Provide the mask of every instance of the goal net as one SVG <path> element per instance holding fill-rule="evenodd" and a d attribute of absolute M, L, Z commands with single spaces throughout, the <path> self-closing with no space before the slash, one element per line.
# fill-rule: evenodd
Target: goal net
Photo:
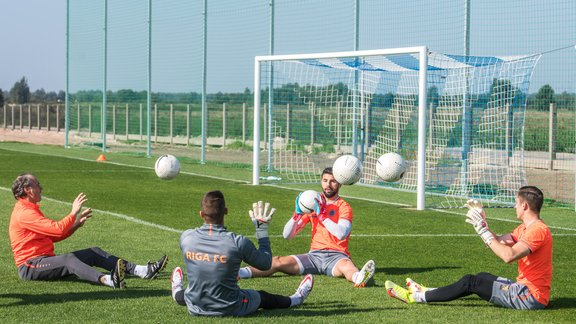
<path fill-rule="evenodd" d="M 523 148 L 523 128 L 526 100 L 532 71 L 541 55 L 505 57 L 460 56 L 430 52 L 424 47 L 333 53 L 256 57 L 254 140 L 254 163 L 253 184 L 268 179 L 297 183 L 315 183 L 323 169 L 343 154 L 352 154 L 360 158 L 364 166 L 361 184 L 418 192 L 418 207 L 452 208 L 462 206 L 466 199 L 477 198 L 487 206 L 513 206 L 516 191 L 526 183 Z M 405 158 L 409 169 L 399 183 L 385 183 L 376 175 L 375 167 L 378 157 L 387 152 L 397 152 Z"/>

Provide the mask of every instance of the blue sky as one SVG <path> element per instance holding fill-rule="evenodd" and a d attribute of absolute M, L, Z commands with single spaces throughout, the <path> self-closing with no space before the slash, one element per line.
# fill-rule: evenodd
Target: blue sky
<path fill-rule="evenodd" d="M 66 46 L 65 42 L 66 20 L 66 0 L 2 0 L 0 6 L 2 13 L 0 21 L 0 38 L 2 42 L 0 53 L 0 88 L 5 91 L 9 91 L 15 83 L 25 76 L 32 91 L 43 87 L 46 91 L 56 91 L 65 89 L 65 60 Z"/>
<path fill-rule="evenodd" d="M 32 91 L 42 88 L 47 91 L 57 91 L 65 89 L 66 39 L 66 0 L 1 0 L 0 7 L 3 13 L 0 28 L 0 37 L 3 45 L 0 52 L 0 88 L 5 91 L 10 90 L 16 81 L 25 76 Z M 472 54 L 481 55 L 511 55 L 533 53 L 576 43 L 576 6 L 572 0 L 511 0 L 504 2 L 496 0 L 472 0 L 474 26 L 471 35 L 473 41 Z M 434 50 L 452 52 L 455 47 L 452 39 L 460 35 L 463 31 L 442 32 L 442 21 L 460 22 L 462 18 L 459 10 L 464 0 L 415 0 L 411 2 L 395 1 L 387 2 L 385 9 L 378 0 L 362 0 L 361 5 L 364 9 L 372 5 L 378 9 L 363 12 L 364 18 L 377 21 L 369 30 L 362 30 L 361 49 L 388 47 L 380 44 L 400 44 L 395 46 L 414 46 L 426 42 L 436 42 Z M 313 11 L 315 6 L 326 5 L 327 0 L 305 0 L 297 1 L 277 0 L 277 53 L 286 54 L 299 45 L 305 51 L 317 51 L 315 47 L 329 48 L 333 51 L 350 50 L 349 42 L 337 43 L 332 40 L 315 38 L 313 33 L 305 33 L 301 30 L 324 28 L 325 21 L 307 20 L 308 24 L 291 24 L 295 17 L 280 14 L 281 9 L 293 6 L 306 7 L 304 14 Z M 536 91 L 542 84 L 551 83 L 557 90 L 576 92 L 574 77 L 576 73 L 576 50 L 548 55 L 542 59 L 535 70 L 531 92 Z M 220 87 L 226 88 L 225 82 L 235 83 L 237 88 L 229 86 L 234 91 L 242 91 L 245 85 L 250 86 L 252 69 L 250 59 L 231 68 L 227 80 L 209 80 L 209 92 Z M 191 70 L 174 81 L 174 74 L 154 71 L 156 83 L 152 88 L 160 90 L 162 86 L 171 87 L 170 82 L 181 84 L 193 82 L 193 88 L 198 88 L 199 80 L 197 70 Z M 324 15 L 335 17 L 337 21 L 343 21 L 349 17 L 351 0 L 331 0 L 334 5 L 325 9 Z M 220 48 L 216 41 L 209 41 L 209 70 L 220 73 L 218 60 L 226 59 L 228 48 Z M 230 11 L 221 10 L 220 14 L 230 22 L 237 13 L 236 5 L 241 4 L 247 6 L 247 10 L 259 10 L 264 0 L 246 0 L 237 2 L 227 0 Z M 228 44 L 245 45 L 244 34 L 227 35 L 226 23 L 216 23 L 212 20 L 212 30 L 222 29 Z M 123 73 L 133 78 L 125 83 L 145 84 L 145 64 L 140 64 L 142 56 L 137 61 L 129 61 L 139 69 L 136 73 Z M 262 35 L 258 48 L 235 48 L 253 56 L 252 50 L 258 55 L 267 54 L 267 35 Z M 434 16 L 444 14 L 446 19 L 421 21 L 416 15 L 409 17 L 418 7 Z M 350 38 L 353 28 L 336 24 L 330 27 L 343 38 Z M 248 25 L 244 21 L 228 28 L 236 31 L 259 28 L 262 33 L 261 25 Z M 122 70 L 110 71 L 111 87 L 117 86 L 122 87 L 124 82 L 114 76 Z M 177 0 L 164 0 L 165 7 L 183 4 Z M 383 33 L 378 30 L 389 30 L 394 27 L 401 28 L 406 33 L 394 32 Z M 520 20 L 532 22 L 529 28 L 518 28 Z M 187 48 L 194 51 L 183 56 L 199 56 L 198 48 Z M 125 0 L 121 5 L 128 6 L 142 0 Z M 181 55 L 169 59 L 170 64 L 182 59 Z M 525 38 L 531 39 L 530 44 L 522 45 Z M 439 32 L 431 30 L 430 26 L 438 27 Z M 116 61 L 112 58 L 110 64 L 113 68 Z M 387 16 L 393 10 L 397 15 Z M 494 4 L 498 4 L 498 10 L 494 10 Z"/>

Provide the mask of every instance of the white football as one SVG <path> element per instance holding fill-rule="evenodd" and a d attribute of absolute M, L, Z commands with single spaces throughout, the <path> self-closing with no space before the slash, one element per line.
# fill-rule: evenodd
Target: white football
<path fill-rule="evenodd" d="M 393 152 L 389 152 L 379 157 L 376 164 L 376 172 L 379 177 L 386 182 L 395 182 L 399 181 L 403 178 L 406 171 L 407 166 L 405 161 L 403 157 L 398 154 Z"/>
<path fill-rule="evenodd" d="M 362 164 L 360 160 L 356 157 L 352 155 L 343 155 L 336 159 L 333 165 L 333 174 L 335 179 L 340 183 L 344 185 L 351 185 L 359 181 L 362 175 Z"/>
<path fill-rule="evenodd" d="M 300 210 L 304 212 L 305 213 L 311 213 L 315 211 L 317 203 L 315 199 L 318 195 L 318 192 L 317 192 L 313 190 L 307 190 L 303 192 L 302 193 L 298 199 L 298 203 Z"/>
<path fill-rule="evenodd" d="M 180 164 L 177 158 L 172 155 L 167 154 L 160 156 L 157 160 L 155 164 L 155 172 L 158 177 L 165 180 L 169 180 L 172 179 L 178 175 L 180 170 Z"/>

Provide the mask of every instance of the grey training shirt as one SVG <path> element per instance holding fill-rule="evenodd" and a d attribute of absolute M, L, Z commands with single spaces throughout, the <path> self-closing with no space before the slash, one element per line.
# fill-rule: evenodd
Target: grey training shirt
<path fill-rule="evenodd" d="M 241 307 L 241 298 L 240 289 L 237 283 L 238 272 L 242 261 L 258 269 L 267 270 L 271 268 L 272 256 L 269 238 L 265 237 L 258 240 L 259 249 L 247 238 L 228 231 L 223 225 L 205 224 L 198 228 L 186 230 L 181 236 L 180 245 L 185 263 L 188 285 L 185 291 L 185 299 L 190 315 L 210 315 L 215 316 L 232 314 Z"/>

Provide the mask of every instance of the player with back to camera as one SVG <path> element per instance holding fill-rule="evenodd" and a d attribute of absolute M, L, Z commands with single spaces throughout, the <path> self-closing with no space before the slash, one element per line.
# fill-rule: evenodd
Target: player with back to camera
<path fill-rule="evenodd" d="M 286 256 L 275 256 L 272 261 L 272 266 L 270 270 L 263 271 L 250 267 L 240 268 L 239 277 L 243 279 L 248 278 L 269 276 L 277 272 L 282 272 L 289 275 L 306 274 L 324 274 L 334 277 L 344 277 L 356 287 L 365 287 L 367 282 L 373 277 L 375 270 L 375 261 L 370 260 L 359 270 L 351 260 L 348 247 L 352 224 L 353 215 L 351 206 L 339 196 L 340 185 L 333 176 L 332 167 L 328 167 L 323 170 L 321 177 L 322 192 L 317 199 L 318 204 L 315 212 L 308 214 L 303 213 L 299 206 L 299 195 L 295 203 L 295 211 L 284 227 L 283 235 L 285 239 L 290 240 L 304 228 L 310 222 L 312 229 L 312 239 L 309 253 Z"/>
<path fill-rule="evenodd" d="M 421 285 L 408 278 L 406 280 L 407 290 L 387 280 L 385 285 L 389 295 L 406 303 L 424 303 L 449 301 L 474 294 L 491 303 L 508 308 L 525 310 L 542 309 L 548 305 L 552 275 L 552 255 L 553 245 L 552 236 L 549 229 L 540 217 L 540 213 L 544 198 L 541 190 L 532 186 L 526 186 L 519 189 L 516 196 L 515 209 L 517 218 L 522 222 L 510 233 L 498 236 L 493 233 L 487 226 L 485 213 L 481 204 L 473 200 L 469 200 L 467 205 L 469 209 L 466 221 L 474 226 L 476 231 L 491 250 L 506 263 L 518 261 L 518 274 L 516 282 L 484 272 L 474 275 L 468 274 L 453 284 L 438 288 L 428 288 Z"/>
<path fill-rule="evenodd" d="M 269 269 L 272 261 L 272 255 L 268 231 L 268 224 L 275 211 L 269 204 L 261 201 L 254 203 L 249 213 L 252 221 L 256 228 L 256 237 L 258 241 L 258 250 L 248 238 L 229 231 L 224 226 L 224 217 L 228 212 L 222 191 L 210 191 L 203 196 L 201 203 L 200 216 L 205 223 L 199 228 L 186 230 L 181 236 L 180 242 L 188 284 L 184 291 L 182 270 L 179 266 L 173 270 L 171 279 L 173 299 L 179 304 L 187 306 L 189 314 L 211 316 L 244 316 L 250 314 L 261 308 L 267 309 L 295 307 L 302 304 L 313 288 L 314 279 L 312 275 L 305 276 L 294 294 L 290 296 L 275 295 L 262 291 L 240 289 L 237 282 L 238 270 L 242 261 L 261 269 Z"/>
<path fill-rule="evenodd" d="M 158 262 L 150 262 L 146 265 L 138 265 L 128 262 L 110 254 L 97 247 L 93 247 L 60 255 L 54 255 L 54 243 L 67 239 L 81 227 L 92 215 L 92 210 L 88 208 L 82 211 L 83 204 L 87 201 L 85 194 L 81 192 L 73 202 L 71 212 L 61 220 L 57 221 L 45 217 L 38 204 L 41 200 L 42 187 L 34 175 L 27 173 L 18 176 L 12 184 L 12 191 L 16 201 L 10 220 L 9 233 L 13 253 L 19 276 L 22 280 L 55 280 L 71 275 L 76 275 L 80 279 L 116 288 L 125 288 L 124 276 L 126 272 L 142 278 L 153 279 L 165 266 L 168 259 L 164 254 Z M 106 275 L 92 267 L 96 266 L 112 272 Z"/>

